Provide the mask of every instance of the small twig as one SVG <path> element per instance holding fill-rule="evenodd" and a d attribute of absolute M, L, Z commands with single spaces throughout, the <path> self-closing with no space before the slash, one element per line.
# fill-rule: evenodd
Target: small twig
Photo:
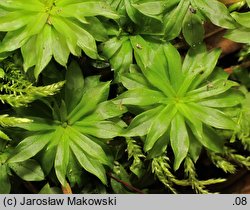
<path fill-rule="evenodd" d="M 244 62 L 238 65 L 232 66 L 229 67 L 224 69 L 224 71 L 228 73 L 228 74 L 232 74 L 235 69 L 240 68 L 246 68 L 250 67 L 250 61 L 245 61 L 247 62 Z"/>
<path fill-rule="evenodd" d="M 32 194 L 37 194 L 38 192 L 38 191 L 31 182 L 26 181 L 25 183 L 24 181 L 24 184 L 25 188 L 29 190 L 29 192 L 34 193 Z"/>
<path fill-rule="evenodd" d="M 223 28 L 219 28 L 217 29 L 216 29 L 210 32 L 205 35 L 204 39 L 208 39 L 209 38 L 212 36 L 214 36 L 214 35 L 219 33 L 220 32 L 225 31 L 225 29 Z"/>
<path fill-rule="evenodd" d="M 72 190 L 68 182 L 66 185 L 67 186 L 61 186 L 61 188 L 63 192 L 63 194 L 72 194 Z"/>
<path fill-rule="evenodd" d="M 129 184 L 128 183 L 121 180 L 115 177 L 110 173 L 107 173 L 108 176 L 118 182 L 125 186 L 131 190 L 138 193 L 143 194 L 144 194 L 144 192 L 137 188 L 136 188 L 133 186 Z"/>
<path fill-rule="evenodd" d="M 249 172 L 246 170 L 242 170 L 238 171 L 236 174 L 230 175 L 227 179 L 227 181 L 220 183 L 210 187 L 211 190 L 214 191 L 218 191 L 222 193 L 227 193 L 230 188 L 235 185 L 237 185 L 238 182 L 243 179 L 243 177 Z"/>
<path fill-rule="evenodd" d="M 218 0 L 221 2 L 226 5 L 228 5 L 240 2 L 243 0 Z"/>

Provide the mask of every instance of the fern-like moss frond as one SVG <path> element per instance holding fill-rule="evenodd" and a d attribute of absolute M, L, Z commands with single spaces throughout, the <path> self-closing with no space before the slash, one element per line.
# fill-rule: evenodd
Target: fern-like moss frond
<path fill-rule="evenodd" d="M 6 140 L 9 141 L 10 139 L 10 137 L 5 133 L 1 130 L 1 127 L 11 127 L 16 125 L 17 124 L 25 123 L 29 123 L 33 121 L 25 118 L 9 117 L 9 115 L 5 114 L 4 115 L 0 115 L 0 139 Z"/>
<path fill-rule="evenodd" d="M 59 91 L 64 84 L 64 81 L 49 85 L 37 87 L 32 84 L 28 79 L 21 69 L 16 65 L 13 63 L 8 61 L 4 61 L 1 65 L 2 69 L 4 70 L 4 74 L 3 77 L 0 82 L 0 102 L 9 104 L 14 107 L 24 106 L 39 98 L 53 95 Z"/>
<path fill-rule="evenodd" d="M 249 171 L 250 167 L 250 156 L 246 157 L 245 157 L 242 155 L 236 153 L 236 150 L 235 150 L 231 148 L 225 147 L 225 155 L 234 162 L 240 166 L 243 167 L 247 168 Z"/>
<path fill-rule="evenodd" d="M 4 115 L 0 115 L 0 126 L 5 127 L 11 127 L 17 125 L 15 124 L 27 123 L 32 122 L 32 120 L 24 118 L 11 117 L 6 114 Z"/>
<path fill-rule="evenodd" d="M 208 156 L 209 156 L 213 164 L 217 167 L 223 170 L 224 172 L 234 174 L 236 172 L 236 168 L 235 165 L 234 165 L 225 158 L 220 155 L 217 154 L 213 152 L 208 152 Z"/>
<path fill-rule="evenodd" d="M 174 187 L 174 180 L 176 180 L 175 176 L 171 173 L 171 167 L 169 164 L 169 159 L 168 157 L 164 155 L 165 156 L 161 156 L 153 158 L 152 163 L 152 171 L 163 184 L 172 192 L 176 194 L 177 192 L 175 188 Z"/>
<path fill-rule="evenodd" d="M 139 177 L 141 177 L 141 176 L 145 170 L 143 162 L 142 158 L 143 159 L 145 159 L 145 155 L 143 154 L 142 149 L 135 140 L 131 138 L 126 138 L 127 144 L 128 158 L 131 159 L 133 158 L 133 162 L 131 166 L 130 165 L 130 170 Z"/>
<path fill-rule="evenodd" d="M 193 161 L 187 156 L 184 163 L 185 173 L 185 174 L 191 185 L 193 190 L 195 190 L 196 193 L 205 194 L 209 193 L 209 191 L 205 189 L 205 186 L 198 180 L 196 170 Z"/>

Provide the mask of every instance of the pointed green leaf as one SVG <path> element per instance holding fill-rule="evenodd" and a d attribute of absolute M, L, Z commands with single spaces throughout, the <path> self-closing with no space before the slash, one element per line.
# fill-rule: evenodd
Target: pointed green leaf
<path fill-rule="evenodd" d="M 65 5 L 74 4 L 82 2 L 82 0 L 61 0 L 57 2 L 58 7 L 59 6 L 63 6 L 64 8 Z"/>
<path fill-rule="evenodd" d="M 70 142 L 70 147 L 71 149 L 78 161 L 84 169 L 90 173 L 95 175 L 96 176 L 101 180 L 103 184 L 107 184 L 107 180 L 105 171 L 104 167 L 100 164 L 98 160 L 91 159 L 90 157 L 83 152 L 83 150 L 74 144 Z"/>
<path fill-rule="evenodd" d="M 33 121 L 29 123 L 23 123 L 17 124 L 14 126 L 25 129 L 29 131 L 46 131 L 55 130 L 57 128 L 58 124 L 56 122 L 49 119 L 36 117 L 29 117 L 30 121 L 31 120 Z"/>
<path fill-rule="evenodd" d="M 157 115 L 164 107 L 162 106 L 158 106 L 158 107 L 148 110 L 138 115 L 133 119 L 124 135 L 127 136 L 143 136 L 147 134 L 152 123 L 154 119 Z"/>
<path fill-rule="evenodd" d="M 202 45 L 200 50 L 195 50 L 189 51 L 189 52 L 184 62 L 183 67 L 183 71 L 186 75 L 184 80 L 181 86 L 178 91 L 179 96 L 180 95 L 185 95 L 188 90 L 192 90 L 197 91 L 196 88 L 210 76 L 214 69 L 218 60 L 221 51 L 219 50 L 214 50 L 210 53 L 206 53 L 206 51 L 204 51 Z M 199 52 L 198 56 L 196 58 L 195 53 L 195 52 Z"/>
<path fill-rule="evenodd" d="M 148 72 L 146 71 L 152 71 L 156 74 L 158 74 L 159 78 L 162 77 L 162 82 L 169 83 L 170 81 L 170 77 L 169 73 L 170 69 L 169 68 L 169 63 L 171 66 L 171 62 L 168 63 L 169 57 L 167 56 L 172 56 L 168 54 L 171 53 L 175 53 L 175 50 L 174 52 L 170 51 L 174 49 L 172 47 L 171 49 L 171 44 L 161 44 L 163 45 L 158 44 L 144 43 L 149 45 L 148 46 L 146 49 L 148 50 L 148 53 L 145 55 L 149 57 L 145 57 L 143 63 L 145 67 L 143 67 L 147 70 L 142 72 L 146 75 L 147 75 Z M 177 60 L 174 61 L 179 61 L 179 55 L 174 55 L 178 57 L 173 58 Z M 181 64 L 177 63 L 176 63 L 177 67 Z M 136 47 L 135 45 L 134 48 Z M 145 59 L 150 59 L 148 60 Z M 166 50 L 166 54 L 165 52 Z"/>
<path fill-rule="evenodd" d="M 86 17 L 85 17 L 81 14 L 75 12 L 76 8 L 75 9 L 76 5 L 77 4 L 72 5 L 73 2 L 72 1 L 70 7 L 66 6 L 67 9 L 66 10 L 62 9 L 60 10 L 59 8 L 59 10 L 55 7 L 54 9 L 56 10 L 52 10 L 52 14 L 60 16 L 66 18 L 74 18 L 78 20 L 79 21 L 84 24 L 88 24 L 89 22 Z M 64 6 L 60 8 L 66 7 Z"/>
<path fill-rule="evenodd" d="M 171 10 L 179 4 L 180 0 L 172 0 L 167 3 L 169 4 L 164 4 L 164 7 L 166 11 L 167 11 Z"/>
<path fill-rule="evenodd" d="M 41 154 L 42 155 L 38 154 L 39 161 L 41 164 L 43 170 L 46 176 L 47 175 L 48 175 L 52 169 L 54 165 L 55 156 L 56 152 L 56 146 L 52 147 L 49 143 L 48 146 L 42 149 Z"/>
<path fill-rule="evenodd" d="M 196 117 L 190 110 L 188 106 L 188 105 L 183 104 L 179 104 L 178 106 L 178 110 L 186 119 L 186 121 L 191 129 L 196 138 L 201 139 L 203 135 L 203 130 L 202 123 L 199 118 Z"/>
<path fill-rule="evenodd" d="M 191 87 L 193 81 L 195 81 L 195 78 L 196 80 L 198 74 L 199 74 L 200 69 L 199 68 L 197 72 L 192 72 L 185 75 L 183 76 L 185 76 L 183 81 L 178 90 L 177 95 L 177 96 L 182 98 L 183 97 L 187 94 L 188 89 L 190 89 L 190 85 Z"/>
<path fill-rule="evenodd" d="M 107 99 L 108 95 L 109 88 L 110 84 L 109 82 L 101 82 L 103 83 L 99 83 L 97 86 L 87 89 L 87 92 L 84 93 L 79 103 L 72 111 L 68 116 L 69 124 L 73 124 L 74 123 L 85 115 L 86 115 L 95 110 L 98 103 L 99 103 Z"/>
<path fill-rule="evenodd" d="M 36 44 L 36 42 L 37 36 L 32 36 L 21 48 L 21 50 L 24 61 L 23 68 L 24 66 L 24 70 L 26 73 L 28 69 L 36 64 L 37 60 L 37 57 L 35 51 L 34 53 L 30 53 L 32 50 L 33 52 L 34 47 Z"/>
<path fill-rule="evenodd" d="M 221 54 L 221 50 L 220 49 L 216 49 L 210 52 L 211 53 L 206 53 L 202 60 L 199 60 L 203 63 L 198 63 L 198 64 L 201 69 L 202 70 L 198 76 L 198 77 L 191 86 L 190 88 L 191 90 L 194 89 L 206 79 L 210 76 L 214 69 L 216 65 Z"/>
<path fill-rule="evenodd" d="M 202 60 L 204 56 L 205 56 L 207 52 L 206 47 L 203 43 L 202 45 L 198 45 L 198 46 L 194 48 L 195 47 L 190 48 L 187 53 L 183 62 L 182 68 L 182 72 L 185 74 L 188 72 L 192 72 L 196 70 L 195 69 L 199 68 L 200 64 L 202 64 Z"/>
<path fill-rule="evenodd" d="M 80 16 L 82 15 L 86 17 L 90 16 L 94 16 L 98 15 L 113 19 L 117 19 L 119 16 L 112 11 L 109 5 L 105 2 L 100 0 L 101 1 L 88 1 L 74 4 L 74 3 L 64 6 L 62 12 L 68 13 L 72 15 L 72 10 L 75 15 L 76 16 Z M 60 3 L 59 4 L 60 6 Z"/>
<path fill-rule="evenodd" d="M 66 134 L 66 130 L 65 130 L 61 137 L 58 145 L 57 146 L 54 165 L 56 175 L 58 179 L 63 186 L 66 186 L 67 183 L 66 178 L 67 169 L 69 161 L 69 141 L 70 137 Z"/>
<path fill-rule="evenodd" d="M 127 14 L 132 21 L 137 24 L 139 24 L 139 22 L 136 17 L 138 16 L 138 14 L 137 10 L 133 7 L 132 6 L 130 1 L 128 0 L 124 0 L 124 3 Z"/>
<path fill-rule="evenodd" d="M 221 79 L 223 80 L 219 80 L 212 82 L 208 83 L 202 87 L 194 90 L 187 93 L 187 95 L 186 99 L 190 100 L 191 101 L 200 101 L 200 100 L 215 96 L 216 96 L 223 93 L 227 91 L 232 87 L 234 86 L 238 86 L 238 83 L 237 83 L 233 81 L 227 80 Z"/>
<path fill-rule="evenodd" d="M 205 33 L 202 21 L 198 15 L 196 14 L 194 14 L 190 11 L 188 11 L 183 22 L 182 31 L 184 37 L 186 41 L 191 47 L 195 47 L 203 42 L 204 35 Z"/>
<path fill-rule="evenodd" d="M 231 13 L 232 16 L 238 23 L 247 28 L 250 28 L 250 24 L 249 22 L 250 16 L 250 12 L 238 13 L 239 12 L 235 12 Z"/>
<path fill-rule="evenodd" d="M 7 165 L 5 164 L 0 164 L 0 194 L 6 194 L 10 193 L 11 187 L 11 185 L 9 179 L 7 169 L 8 171 Z"/>
<path fill-rule="evenodd" d="M 80 56 L 80 54 L 77 48 L 78 48 L 77 43 L 77 36 L 74 32 L 72 28 L 68 25 L 68 22 L 66 22 L 62 19 L 54 16 L 52 18 L 51 16 L 51 21 L 53 24 L 53 26 L 56 30 L 59 33 L 65 38 L 67 45 L 71 53 L 76 56 Z"/>
<path fill-rule="evenodd" d="M 84 93 L 91 88 L 95 88 L 96 87 L 99 85 L 100 85 L 101 81 L 100 83 L 100 75 L 97 75 L 93 76 L 89 76 L 85 78 L 84 91 L 83 91 Z"/>
<path fill-rule="evenodd" d="M 109 121 L 96 121 L 90 122 L 82 121 L 78 121 L 72 126 L 82 133 L 91 135 L 95 137 L 107 139 L 109 138 L 113 138 L 122 134 L 122 129 L 120 126 L 113 122 Z"/>
<path fill-rule="evenodd" d="M 231 30 L 226 33 L 224 37 L 233 41 L 243 43 L 250 43 L 250 37 L 249 39 L 250 29 L 248 28 L 237 28 L 237 30 Z"/>
<path fill-rule="evenodd" d="M 117 37 L 112 38 L 102 44 L 102 51 L 104 56 L 108 59 L 110 59 L 120 48 L 125 41 L 128 41 L 128 37 L 126 36 L 122 36 L 122 37 L 118 39 Z"/>
<path fill-rule="evenodd" d="M 52 41 L 51 28 L 52 27 L 47 24 L 46 24 L 41 33 L 37 36 L 36 45 L 37 53 L 36 51 L 37 61 L 36 66 L 34 72 L 36 78 L 38 78 L 38 76 L 45 67 L 46 67 L 50 60 L 51 60 L 53 51 L 52 50 Z"/>
<path fill-rule="evenodd" d="M 1 7 L 6 8 L 9 10 L 14 10 L 14 11 L 22 9 L 29 11 L 35 12 L 39 12 L 43 11 L 44 7 L 44 6 L 41 1 L 27 0 L 23 1 L 15 0 L 9 0 L 7 1 L 1 1 L 0 4 Z"/>
<path fill-rule="evenodd" d="M 49 142 L 43 150 L 41 152 L 41 156 L 39 153 L 39 159 L 43 169 L 46 175 L 50 172 L 54 164 L 55 157 L 57 148 L 57 146 L 61 140 L 62 136 L 64 133 L 65 132 L 63 127 L 62 126 L 58 126 L 55 131 L 51 134 L 51 137 Z"/>
<path fill-rule="evenodd" d="M 135 89 L 129 90 L 125 92 L 116 98 L 114 101 L 117 104 L 134 105 L 141 106 L 145 106 L 157 104 L 167 103 L 168 99 L 164 94 L 159 91 L 151 90 L 147 88 L 137 88 L 139 89 Z"/>
<path fill-rule="evenodd" d="M 207 107 L 198 105 L 198 104 L 191 103 L 187 106 L 189 106 L 190 112 L 191 112 L 199 119 L 206 124 L 216 128 L 223 129 L 227 129 L 234 130 L 238 127 L 236 127 L 236 123 L 231 119 L 225 115 L 222 111 L 220 111 L 217 109 Z"/>
<path fill-rule="evenodd" d="M 108 38 L 107 30 L 100 20 L 96 17 L 89 17 L 87 18 L 86 19 L 87 23 L 84 24 L 84 29 L 90 33 L 95 39 L 97 41 L 101 41 L 103 42 L 109 39 Z M 91 27 L 94 25 L 96 27 Z"/>
<path fill-rule="evenodd" d="M 97 49 L 95 40 L 94 38 L 89 32 L 82 28 L 80 24 L 71 22 L 70 21 L 64 20 L 69 26 L 72 30 L 76 36 L 77 38 L 77 44 L 87 55 L 93 59 L 97 59 L 98 57 Z"/>
<path fill-rule="evenodd" d="M 142 69 L 140 70 L 145 70 L 148 66 L 152 65 L 152 59 L 148 59 L 151 58 L 151 55 L 154 55 L 152 51 L 152 49 L 150 49 L 149 43 L 144 40 L 141 36 L 137 35 L 138 36 L 131 36 L 130 39 L 131 43 L 133 47 L 135 56 L 137 61 L 137 65 Z M 165 72 L 163 75 L 165 76 Z M 159 50 L 161 50 L 160 48 Z"/>
<path fill-rule="evenodd" d="M 177 7 L 171 13 L 165 17 L 164 16 L 165 22 L 164 26 L 165 33 L 165 37 L 167 40 L 171 40 L 175 38 L 180 34 L 183 21 L 189 6 L 190 2 L 187 0 L 181 0 Z"/>
<path fill-rule="evenodd" d="M 150 48 L 148 44 L 142 37 L 138 36 L 133 36 L 135 37 L 131 37 L 131 42 L 133 46 L 136 60 L 144 75 L 151 84 L 158 89 L 164 92 L 167 96 L 172 96 L 176 94 L 171 86 L 170 87 L 167 70 L 165 67 L 166 66 L 164 60 L 167 60 L 163 57 L 163 59 L 158 59 L 159 55 L 160 56 L 162 57 L 162 49 L 160 45 L 159 44 L 159 49 L 155 52 Z M 137 47 L 140 46 L 139 48 Z M 164 62 L 163 64 L 161 63 Z"/>
<path fill-rule="evenodd" d="M 113 69 L 119 73 L 127 72 L 129 68 L 130 64 L 132 64 L 133 60 L 132 49 L 131 42 L 130 44 L 129 40 L 122 43 L 121 47 L 111 59 L 110 62 Z"/>
<path fill-rule="evenodd" d="M 66 73 L 65 96 L 65 101 L 67 108 L 68 113 L 70 113 L 77 105 L 81 99 L 83 92 L 84 85 L 84 81 L 82 71 L 76 61 L 72 61 L 69 66 Z"/>
<path fill-rule="evenodd" d="M 105 101 L 99 104 L 98 105 L 95 111 L 90 115 L 85 117 L 84 120 L 85 121 L 95 121 L 109 119 L 115 117 L 120 116 L 126 112 L 128 112 L 127 111 L 126 107 L 121 104 L 117 104 L 112 101 Z"/>
<path fill-rule="evenodd" d="M 44 180 L 44 174 L 41 167 L 38 163 L 37 161 L 33 160 L 27 160 L 22 162 L 16 163 L 10 163 L 9 166 L 19 177 L 26 181 L 39 181 Z"/>
<path fill-rule="evenodd" d="M 83 173 L 82 166 L 81 166 L 72 152 L 72 151 L 70 148 L 69 155 L 69 162 L 67 172 L 67 178 L 72 186 L 75 186 L 77 185 L 81 187 L 85 180 L 84 181 L 82 177 Z"/>
<path fill-rule="evenodd" d="M 9 141 L 10 139 L 7 134 L 6 134 L 2 131 L 0 129 L 0 138 L 4 140 Z"/>
<path fill-rule="evenodd" d="M 137 4 L 132 4 L 132 6 L 138 10 L 143 14 L 150 17 L 155 18 L 163 12 L 163 10 L 164 2 L 162 1 L 151 1 L 149 2 L 144 2 Z"/>
<path fill-rule="evenodd" d="M 202 145 L 211 150 L 215 152 L 222 153 L 223 153 L 224 146 L 225 140 L 224 140 L 210 128 L 206 126 L 205 128 L 204 126 L 204 133 L 203 138 L 199 139 L 198 139 Z"/>
<path fill-rule="evenodd" d="M 85 135 L 80 133 L 77 129 L 73 128 L 69 128 L 69 133 L 70 131 L 71 135 L 70 137 L 72 142 L 76 145 L 77 145 L 85 151 L 85 153 L 86 153 L 93 158 L 98 158 L 99 162 L 103 164 L 108 165 L 110 166 L 110 162 L 107 157 L 104 151 L 101 146 L 93 141 Z"/>
<path fill-rule="evenodd" d="M 148 151 L 148 153 L 147 158 L 151 159 L 157 157 L 161 155 L 165 152 L 166 152 L 167 148 L 168 145 L 170 141 L 169 136 L 169 131 L 167 132 L 160 137 L 154 145 L 152 149 Z"/>
<path fill-rule="evenodd" d="M 28 24 L 33 18 L 31 15 L 26 15 L 24 11 L 16 10 L 18 11 L 9 12 L 5 15 L 1 15 L 0 22 L 0 31 L 14 31 L 19 29 Z"/>
<path fill-rule="evenodd" d="M 68 48 L 66 40 L 65 40 L 61 34 L 57 32 L 54 28 L 51 28 L 51 33 L 52 45 L 51 47 L 53 52 L 53 56 L 58 63 L 65 67 L 67 67 L 66 66 L 70 52 L 69 48 Z"/>
<path fill-rule="evenodd" d="M 67 110 L 66 105 L 63 99 L 62 98 L 59 110 L 60 117 L 60 121 L 62 122 L 66 122 L 67 118 Z"/>
<path fill-rule="evenodd" d="M 49 183 L 48 183 L 45 185 L 44 186 L 40 191 L 38 194 L 61 194 L 62 192 L 60 188 L 56 187 L 50 187 Z"/>
<path fill-rule="evenodd" d="M 205 106 L 217 108 L 227 107 L 231 107 L 235 106 L 239 104 L 243 101 L 244 97 L 244 96 L 237 91 L 231 90 L 229 90 L 224 93 L 214 97 L 207 99 L 203 100 L 198 104 Z"/>
<path fill-rule="evenodd" d="M 155 143 L 168 129 L 172 120 L 176 114 L 177 113 L 177 109 L 172 105 L 167 105 L 154 119 L 149 129 L 147 137 L 144 145 L 144 149 L 145 151 L 149 151 L 153 146 Z"/>
<path fill-rule="evenodd" d="M 227 8 L 224 4 L 216 0 L 193 0 L 193 1 L 200 11 L 206 15 L 211 21 L 214 24 L 220 26 L 224 28 L 230 29 L 235 28 L 235 24 L 233 18 L 231 17 Z"/>
<path fill-rule="evenodd" d="M 172 147 L 175 157 L 174 166 L 174 170 L 177 170 L 180 166 L 180 165 L 187 155 L 189 148 L 189 138 L 185 122 L 183 117 L 181 114 L 177 113 L 173 119 L 171 123 L 170 136 L 171 147 Z"/>
<path fill-rule="evenodd" d="M 150 87 L 150 85 L 142 74 L 133 72 L 129 73 L 125 74 L 125 73 L 120 77 L 121 79 L 122 84 L 128 89 L 131 90 L 129 89 L 145 88 Z"/>
<path fill-rule="evenodd" d="M 21 47 L 27 40 L 29 36 L 28 35 L 24 28 L 22 28 L 12 32 L 8 32 L 0 44 L 0 52 L 13 51 Z"/>
<path fill-rule="evenodd" d="M 202 149 L 202 144 L 195 138 L 193 134 L 189 132 L 189 149 L 188 153 L 195 164 L 196 161 L 197 163 L 197 161 L 200 156 Z"/>
<path fill-rule="evenodd" d="M 25 139 L 18 144 L 15 150 L 15 154 L 8 160 L 9 163 L 20 162 L 24 161 L 34 156 L 45 147 L 45 146 L 50 140 L 52 136 L 52 133 L 42 133 L 44 134 L 30 136 Z"/>
<path fill-rule="evenodd" d="M 19 48 L 25 44 L 27 42 L 28 38 L 40 32 L 42 29 L 47 19 L 48 15 L 44 13 L 45 14 L 41 13 L 43 14 L 39 14 L 33 17 L 34 20 L 28 24 L 25 28 L 21 28 L 15 31 L 8 32 L 0 45 L 0 52 L 11 51 L 15 50 Z"/>
<path fill-rule="evenodd" d="M 171 84 L 174 88 L 176 90 L 179 88 L 183 81 L 182 66 L 182 62 L 180 54 L 174 46 L 170 44 L 167 44 L 163 45 L 164 54 L 165 54 L 167 61 L 167 66 L 169 74 L 169 76 Z M 165 71 L 167 71 L 166 69 Z"/>

